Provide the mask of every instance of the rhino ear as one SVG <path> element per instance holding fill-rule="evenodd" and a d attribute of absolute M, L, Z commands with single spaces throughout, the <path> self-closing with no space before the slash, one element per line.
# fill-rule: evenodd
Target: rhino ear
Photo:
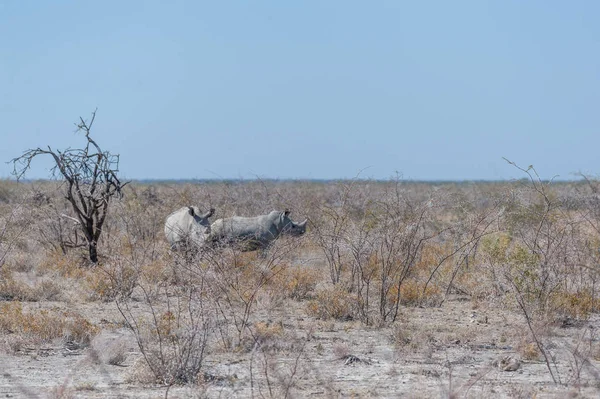
<path fill-rule="evenodd" d="M 189 215 L 194 216 L 195 214 L 195 212 L 193 208 L 194 207 L 188 206 L 188 211 Z"/>
<path fill-rule="evenodd" d="M 291 213 L 292 212 L 288 209 L 286 209 L 283 214 L 284 214 L 285 217 L 288 217 Z"/>

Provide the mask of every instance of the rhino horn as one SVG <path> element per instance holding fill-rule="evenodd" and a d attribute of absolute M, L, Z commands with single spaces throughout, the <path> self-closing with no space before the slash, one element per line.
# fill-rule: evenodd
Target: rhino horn
<path fill-rule="evenodd" d="M 300 227 L 305 227 L 306 223 L 307 223 L 308 219 L 305 219 L 305 220 L 297 225 Z"/>
<path fill-rule="evenodd" d="M 202 218 L 206 218 L 205 219 L 210 217 L 214 214 L 215 210 L 214 208 L 210 208 L 210 209 L 207 213 L 202 216 Z"/>

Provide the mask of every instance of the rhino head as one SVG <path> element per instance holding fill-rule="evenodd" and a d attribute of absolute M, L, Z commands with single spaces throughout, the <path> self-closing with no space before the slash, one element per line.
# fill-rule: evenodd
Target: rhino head
<path fill-rule="evenodd" d="M 305 234 L 306 230 L 307 219 L 299 223 L 295 223 L 289 216 L 291 213 L 291 211 L 286 209 L 285 211 L 281 213 L 281 218 L 280 220 L 283 227 L 281 231 L 283 235 L 286 234 L 293 236 L 299 236 Z"/>
<path fill-rule="evenodd" d="M 208 223 L 208 218 L 209 218 L 214 214 L 215 210 L 214 208 L 210 208 L 210 210 L 204 214 L 199 216 L 198 212 L 198 208 L 192 206 L 188 206 L 188 211 L 189 215 L 193 217 L 198 221 L 202 221 L 206 223 L 210 226 L 210 223 Z"/>
<path fill-rule="evenodd" d="M 204 214 L 200 214 L 198 207 L 188 206 L 188 213 L 194 220 L 189 232 L 192 239 L 194 241 L 197 243 L 201 243 L 205 241 L 207 235 L 210 234 L 211 228 L 211 224 L 209 218 L 214 214 L 215 210 L 214 208 L 210 208 L 210 210 Z"/>

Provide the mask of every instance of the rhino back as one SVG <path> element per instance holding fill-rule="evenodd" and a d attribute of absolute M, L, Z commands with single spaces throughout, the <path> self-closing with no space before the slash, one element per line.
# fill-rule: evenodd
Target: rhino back
<path fill-rule="evenodd" d="M 242 217 L 236 216 L 215 221 L 211 227 L 211 235 L 216 238 L 235 239 L 245 239 L 256 238 L 262 241 L 268 241 L 277 237 L 278 233 L 277 224 L 273 219 L 272 214 L 253 217 Z"/>

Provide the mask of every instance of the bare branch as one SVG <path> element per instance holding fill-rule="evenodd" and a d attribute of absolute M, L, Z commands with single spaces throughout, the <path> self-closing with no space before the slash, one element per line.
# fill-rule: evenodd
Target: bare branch
<path fill-rule="evenodd" d="M 89 123 L 80 117 L 76 126 L 78 132 L 83 132 L 87 142 L 83 148 L 68 148 L 64 151 L 54 150 L 49 146 L 45 149 L 38 148 L 25 151 L 21 156 L 13 159 L 13 174 L 17 179 L 21 179 L 31 167 L 32 160 L 41 155 L 50 155 L 53 159 L 55 164 L 51 171 L 53 177 L 63 179 L 67 182 L 66 198 L 70 203 L 76 216 L 73 220 L 77 220 L 88 242 L 90 261 L 97 263 L 97 245 L 107 213 L 109 201 L 115 196 L 122 197 L 122 189 L 128 182 L 122 183 L 117 177 L 119 157 L 101 149 L 95 140 L 91 136 L 91 129 L 94 123 L 97 110 L 94 110 Z"/>

